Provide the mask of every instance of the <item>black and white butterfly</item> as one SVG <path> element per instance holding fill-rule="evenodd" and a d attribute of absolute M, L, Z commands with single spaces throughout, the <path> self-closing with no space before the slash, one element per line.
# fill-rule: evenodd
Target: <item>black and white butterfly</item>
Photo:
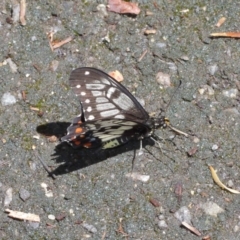
<path fill-rule="evenodd" d="M 73 70 L 70 76 L 69 83 L 75 94 L 79 99 L 81 104 L 81 110 L 79 116 L 73 119 L 72 123 L 67 130 L 67 135 L 61 138 L 62 141 L 68 142 L 75 147 L 81 146 L 82 147 L 89 148 L 98 147 L 104 149 L 116 147 L 127 142 L 132 139 L 141 140 L 146 137 L 151 137 L 155 139 L 154 130 L 160 128 L 166 127 L 169 123 L 168 119 L 162 116 L 158 118 L 152 118 L 144 109 L 136 99 L 125 87 L 103 71 L 94 68 L 84 67 Z"/>

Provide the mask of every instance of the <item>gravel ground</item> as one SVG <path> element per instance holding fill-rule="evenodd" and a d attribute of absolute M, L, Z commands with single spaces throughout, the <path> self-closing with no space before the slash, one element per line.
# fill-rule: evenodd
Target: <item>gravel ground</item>
<path fill-rule="evenodd" d="M 221 38 L 208 38 L 211 32 L 239 31 L 239 3 L 219 1 L 138 1 L 141 11 L 138 16 L 122 15 L 110 12 L 105 13 L 99 6 L 107 1 L 27 1 L 26 26 L 21 26 L 18 20 L 18 2 L 3 0 L 0 9 L 0 56 L 0 95 L 1 99 L 0 112 L 1 155 L 0 162 L 0 187 L 2 203 L 2 210 L 0 214 L 0 239 L 185 239 L 240 239 L 240 224 L 239 195 L 223 190 L 213 182 L 208 166 L 212 165 L 216 169 L 221 180 L 230 187 L 240 191 L 239 162 L 240 151 L 239 102 L 240 80 L 239 82 L 240 43 L 239 39 Z M 79 114 L 79 103 L 69 88 L 68 81 L 71 70 L 84 65 L 102 69 L 107 72 L 118 69 L 124 76 L 123 84 L 141 101 L 148 112 L 158 114 L 160 110 L 164 109 L 173 126 L 190 134 L 189 138 L 177 134 L 169 129 L 159 130 L 155 133 L 165 139 L 161 144 L 162 151 L 149 140 L 144 141 L 144 153 L 136 159 L 133 171 L 144 179 L 135 180 L 128 176 L 132 169 L 133 149 L 139 149 L 139 142 L 133 142 L 115 149 L 97 152 L 93 150 L 80 149 L 76 150 L 65 144 L 60 143 L 59 138 L 65 134 L 67 127 L 75 116 Z M 6 209 L 36 214 L 40 216 L 40 223 L 16 220 L 7 216 Z M 72 36 L 72 41 L 52 51 L 46 32 L 55 31 L 54 38 L 57 42 Z M 171 87 L 163 86 L 156 81 L 156 76 L 160 71 L 170 77 Z M 182 220 L 189 223 L 200 232 L 200 237 L 181 225 Z M 41 158 L 55 175 L 55 179 L 48 175 L 40 161 Z M 215 27 L 220 17 L 226 17 L 226 22 L 220 27 Z M 145 30 L 156 29 L 156 34 L 145 34 Z M 178 91 L 173 93 L 181 80 L 182 84 Z M 173 94 L 173 99 L 167 107 Z"/>

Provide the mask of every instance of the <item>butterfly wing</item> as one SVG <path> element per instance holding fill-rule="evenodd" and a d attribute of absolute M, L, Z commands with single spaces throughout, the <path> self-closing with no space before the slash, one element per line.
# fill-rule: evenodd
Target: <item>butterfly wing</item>
<path fill-rule="evenodd" d="M 102 71 L 94 68 L 83 67 L 76 69 L 71 73 L 69 81 L 70 82 L 70 86 L 75 94 L 80 100 L 85 121 L 94 121 L 106 119 L 123 119 L 131 121 L 143 123 L 147 121 L 149 117 L 148 113 L 144 109 L 141 105 L 131 93 L 122 85 L 110 76 Z"/>
<path fill-rule="evenodd" d="M 107 148 L 111 148 L 125 143 L 133 138 L 140 138 L 147 135 L 152 130 L 146 123 L 149 118 L 148 114 L 130 92 L 122 85 L 110 76 L 100 70 L 93 68 L 84 67 L 72 71 L 69 81 L 75 95 L 80 99 L 81 107 L 81 114 L 75 118 L 67 130 L 69 133 L 60 140 L 69 142 L 71 145 L 76 147 L 81 146 L 88 148 L 96 147 Z"/>
<path fill-rule="evenodd" d="M 81 115 L 73 120 L 73 123 L 69 126 L 67 135 L 60 140 L 69 142 L 73 147 L 82 147 L 89 148 L 100 147 L 104 149 L 108 148 L 112 148 L 120 145 L 125 143 L 134 138 L 137 139 L 142 136 L 147 134 L 150 130 L 147 125 L 130 121 L 123 120 L 105 119 L 97 121 L 81 122 Z"/>

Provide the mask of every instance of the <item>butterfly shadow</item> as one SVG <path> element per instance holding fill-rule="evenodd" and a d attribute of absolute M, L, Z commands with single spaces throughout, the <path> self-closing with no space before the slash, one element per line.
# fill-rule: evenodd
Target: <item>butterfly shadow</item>
<path fill-rule="evenodd" d="M 82 148 L 74 148 L 65 142 L 60 143 L 56 146 L 54 150 L 55 152 L 51 155 L 53 160 L 59 165 L 54 169 L 49 172 L 49 175 L 54 176 L 66 174 L 101 162 L 125 152 L 132 151 L 132 157 L 128 160 L 132 161 L 134 158 L 134 151 L 139 150 L 140 146 L 140 141 L 131 141 L 126 144 L 122 145 L 115 148 L 107 149 L 101 149 L 91 148 L 89 149 L 81 147 Z M 67 130 L 66 130 L 70 124 L 65 122 L 56 122 L 54 123 L 48 123 L 37 127 L 37 132 L 43 135 L 48 136 L 55 136 L 59 139 L 66 134 Z M 154 142 L 150 139 L 143 139 L 143 148 L 148 145 L 154 146 Z"/>

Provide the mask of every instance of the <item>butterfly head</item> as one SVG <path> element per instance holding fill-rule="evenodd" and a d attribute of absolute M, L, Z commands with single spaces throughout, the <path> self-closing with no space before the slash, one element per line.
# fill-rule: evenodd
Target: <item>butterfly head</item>
<path fill-rule="evenodd" d="M 158 118 L 154 118 L 152 119 L 153 121 L 153 127 L 154 129 L 165 128 L 170 125 L 170 123 L 169 119 L 163 116 Z"/>

